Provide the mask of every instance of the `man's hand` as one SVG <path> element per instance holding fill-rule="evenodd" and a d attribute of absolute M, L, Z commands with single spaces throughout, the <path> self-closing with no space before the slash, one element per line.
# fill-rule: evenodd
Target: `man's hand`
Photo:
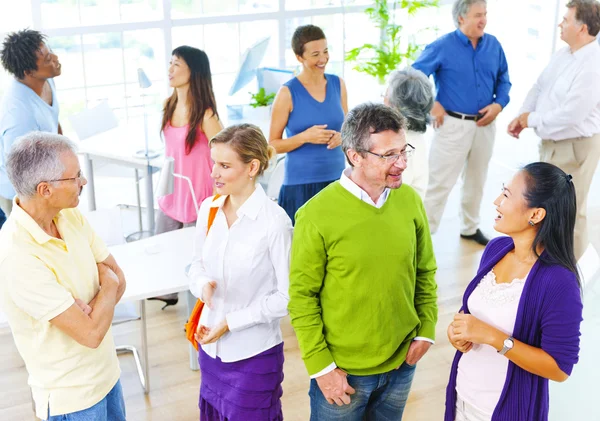
<path fill-rule="evenodd" d="M 443 106 L 437 101 L 436 100 L 431 111 L 431 116 L 433 117 L 432 124 L 433 128 L 437 128 L 441 127 L 444 123 L 444 119 L 446 114 L 446 112 Z"/>
<path fill-rule="evenodd" d="M 490 124 L 495 120 L 498 115 L 502 110 L 502 108 L 498 103 L 493 103 L 479 110 L 479 114 L 483 114 L 483 117 L 476 122 L 476 126 L 482 127 L 486 126 Z"/>
<path fill-rule="evenodd" d="M 99 276 L 99 283 L 101 288 L 119 288 L 119 278 L 111 268 L 104 264 L 100 263 L 97 264 Z"/>
<path fill-rule="evenodd" d="M 354 394 L 355 390 L 347 383 L 347 373 L 337 368 L 332 371 L 315 379 L 321 391 L 329 404 L 336 404 L 339 406 L 348 405 L 351 401 L 350 395 Z"/>
<path fill-rule="evenodd" d="M 508 126 L 508 127 L 507 131 L 509 135 L 513 137 L 518 139 L 521 132 L 524 128 L 520 125 L 519 117 L 514 118 Z"/>
<path fill-rule="evenodd" d="M 75 298 L 75 304 L 87 315 L 91 314 L 93 308 L 82 300 L 77 298 Z"/>
<path fill-rule="evenodd" d="M 413 340 L 409 348 L 405 362 L 412 366 L 416 365 L 429 349 L 433 343 L 427 341 L 419 340 Z"/>
<path fill-rule="evenodd" d="M 519 116 L 519 123 L 522 128 L 525 129 L 529 127 L 528 124 L 528 118 L 530 113 L 528 112 L 524 113 Z"/>

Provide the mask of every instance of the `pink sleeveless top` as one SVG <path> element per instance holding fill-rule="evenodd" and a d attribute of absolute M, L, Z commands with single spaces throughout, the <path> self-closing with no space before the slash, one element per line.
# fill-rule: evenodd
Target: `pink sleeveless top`
<path fill-rule="evenodd" d="M 213 162 L 210 157 L 210 150 L 207 137 L 201 130 L 197 130 L 196 142 L 189 155 L 185 155 L 185 141 L 188 131 L 188 125 L 181 127 L 174 127 L 168 122 L 163 132 L 165 143 L 165 156 L 174 158 L 174 173 L 183 175 L 191 179 L 197 201 L 199 206 L 205 198 L 213 195 L 213 182 L 211 175 Z M 197 217 L 196 210 L 187 180 L 179 178 L 174 178 L 174 193 L 158 198 L 158 204 L 161 211 L 171 218 L 186 224 L 196 221 Z"/>

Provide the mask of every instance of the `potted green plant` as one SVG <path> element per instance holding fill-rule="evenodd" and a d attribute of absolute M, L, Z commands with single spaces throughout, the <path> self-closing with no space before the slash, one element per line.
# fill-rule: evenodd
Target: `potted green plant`
<path fill-rule="evenodd" d="M 275 97 L 275 92 L 267 95 L 264 88 L 260 88 L 258 92 L 254 94 L 250 92 L 252 102 L 249 104 L 254 108 L 263 107 L 267 107 L 272 104 Z"/>
<path fill-rule="evenodd" d="M 262 122 L 269 121 L 271 112 L 271 105 L 273 102 L 275 97 L 275 93 L 267 94 L 264 88 L 260 88 L 257 93 L 248 92 L 251 96 L 250 108 L 245 113 L 245 118 L 248 122 L 252 122 L 259 125 Z"/>
<path fill-rule="evenodd" d="M 376 78 L 381 85 L 385 83 L 387 76 L 393 71 L 399 68 L 402 63 L 415 61 L 420 46 L 411 42 L 406 43 L 404 49 L 401 40 L 401 34 L 403 26 L 395 23 L 396 11 L 405 10 L 409 16 L 415 15 L 420 9 L 438 6 L 438 0 L 394 0 L 390 2 L 386 0 L 375 0 L 375 5 L 364 10 L 373 24 L 379 29 L 381 34 L 379 44 L 366 44 L 346 52 L 345 61 L 356 62 L 355 70 L 365 73 Z"/>

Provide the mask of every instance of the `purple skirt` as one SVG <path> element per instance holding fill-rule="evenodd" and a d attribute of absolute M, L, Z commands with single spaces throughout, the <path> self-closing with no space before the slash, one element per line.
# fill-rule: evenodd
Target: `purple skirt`
<path fill-rule="evenodd" d="M 201 349 L 199 353 L 199 362 L 201 373 L 201 383 L 199 403 L 200 413 L 200 421 L 283 421 L 283 417 L 281 404 L 284 355 L 282 343 L 255 356 L 244 360 L 224 364 L 218 357 L 214 359 L 208 355 Z"/>

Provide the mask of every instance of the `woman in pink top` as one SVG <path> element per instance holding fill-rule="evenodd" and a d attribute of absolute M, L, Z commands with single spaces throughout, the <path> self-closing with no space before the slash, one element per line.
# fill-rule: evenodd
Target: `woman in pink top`
<path fill-rule="evenodd" d="M 212 163 L 208 141 L 223 128 L 216 110 L 216 103 L 213 91 L 209 59 L 204 51 L 188 46 L 181 46 L 173 50 L 169 68 L 169 83 L 174 89 L 172 94 L 165 102 L 161 129 L 164 136 L 165 146 L 165 156 L 174 158 L 174 172 L 190 178 L 197 202 L 195 204 L 187 180 L 175 177 L 173 193 L 158 199 L 159 210 L 156 223 L 157 234 L 195 225 L 197 217 L 197 207 L 207 197 L 213 195 L 213 182 L 211 178 Z M 177 294 L 158 297 L 169 305 L 177 303 Z"/>

